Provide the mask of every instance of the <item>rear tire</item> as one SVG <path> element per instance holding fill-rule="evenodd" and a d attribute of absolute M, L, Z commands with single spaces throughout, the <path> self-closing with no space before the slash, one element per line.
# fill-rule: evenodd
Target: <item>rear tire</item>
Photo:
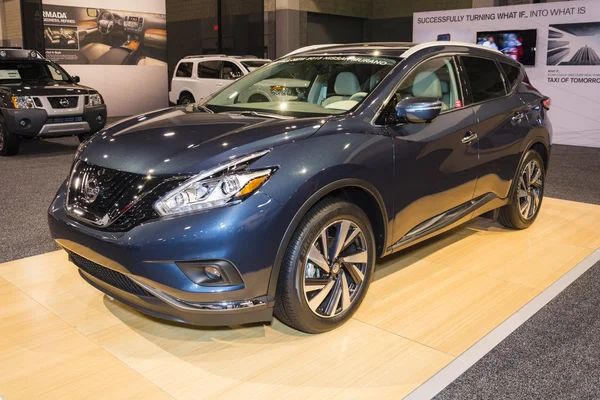
<path fill-rule="evenodd" d="M 16 135 L 9 132 L 3 119 L 0 115 L 0 156 L 11 156 L 17 154 L 19 150 L 20 140 L 19 136 Z"/>
<path fill-rule="evenodd" d="M 186 105 L 190 104 L 195 103 L 195 100 L 193 96 L 189 93 L 182 93 L 179 98 L 179 105 Z"/>
<path fill-rule="evenodd" d="M 514 184 L 516 186 L 512 191 L 512 196 L 509 203 L 499 209 L 498 220 L 503 226 L 513 229 L 526 229 L 534 222 L 538 215 L 542 204 L 546 172 L 543 161 L 539 153 L 534 150 L 529 150 L 526 154 L 522 164 L 519 168 L 519 173 Z"/>
<path fill-rule="evenodd" d="M 350 319 L 363 300 L 372 278 L 376 256 L 376 249 L 374 237 L 369 219 L 360 207 L 347 201 L 336 198 L 326 198 L 309 210 L 300 223 L 288 245 L 279 275 L 274 313 L 280 321 L 298 330 L 309 333 L 320 333 L 335 329 Z"/>

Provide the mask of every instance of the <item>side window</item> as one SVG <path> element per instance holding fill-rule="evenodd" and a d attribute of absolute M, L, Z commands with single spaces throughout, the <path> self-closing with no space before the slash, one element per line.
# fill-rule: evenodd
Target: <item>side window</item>
<path fill-rule="evenodd" d="M 512 91 L 512 89 L 517 83 L 518 85 L 518 81 L 520 74 L 520 68 L 516 66 L 504 62 L 500 62 L 500 64 L 505 73 L 507 77 L 509 86 Z"/>
<path fill-rule="evenodd" d="M 198 63 L 198 78 L 215 79 L 220 79 L 221 73 L 221 61 L 206 61 Z"/>
<path fill-rule="evenodd" d="M 241 69 L 235 64 L 231 62 L 225 61 L 224 63 L 223 61 L 222 74 L 222 79 L 229 79 L 233 80 L 237 79 L 243 75 Z"/>
<path fill-rule="evenodd" d="M 462 107 L 462 98 L 456 72 L 455 63 L 451 57 L 438 57 L 424 62 L 419 65 L 404 78 L 396 92 L 396 100 L 399 101 L 404 98 L 409 97 L 426 97 L 438 99 L 442 101 L 442 111 Z"/>
<path fill-rule="evenodd" d="M 178 67 L 176 72 L 176 76 L 179 77 L 184 77 L 188 78 L 192 76 L 193 63 L 189 62 L 181 62 Z"/>
<path fill-rule="evenodd" d="M 476 103 L 504 96 L 506 93 L 501 74 L 495 62 L 491 59 L 475 57 L 462 57 L 462 61 L 465 68 L 466 74 L 469 81 L 474 102 Z"/>

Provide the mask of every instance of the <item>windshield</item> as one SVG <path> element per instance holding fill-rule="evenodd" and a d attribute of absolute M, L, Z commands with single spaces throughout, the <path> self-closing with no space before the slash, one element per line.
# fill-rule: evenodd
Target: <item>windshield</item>
<path fill-rule="evenodd" d="M 0 61 L 0 81 L 46 81 L 50 80 L 59 81 L 71 81 L 67 73 L 59 67 L 46 61 Z"/>
<path fill-rule="evenodd" d="M 287 58 L 267 65 L 240 79 L 217 94 L 204 105 L 215 112 L 230 112 L 253 111 L 273 113 L 298 117 L 340 114 L 347 112 L 361 103 L 364 99 L 390 71 L 397 62 L 397 59 L 371 57 L 340 55 L 328 55 L 326 56 L 300 56 Z"/>
<path fill-rule="evenodd" d="M 251 72 L 271 62 L 262 60 L 260 61 L 241 61 L 242 65 L 250 72 Z"/>

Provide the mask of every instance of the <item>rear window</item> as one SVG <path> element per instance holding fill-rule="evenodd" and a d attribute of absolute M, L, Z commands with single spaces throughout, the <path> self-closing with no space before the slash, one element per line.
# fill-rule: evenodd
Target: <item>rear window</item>
<path fill-rule="evenodd" d="M 474 103 L 480 102 L 504 96 L 506 93 L 501 74 L 495 62 L 491 59 L 475 57 L 462 57 L 462 59 L 470 85 Z"/>
<path fill-rule="evenodd" d="M 220 79 L 221 75 L 221 61 L 205 61 L 198 63 L 198 78 Z"/>
<path fill-rule="evenodd" d="M 500 64 L 506 75 L 508 80 L 508 85 L 510 89 L 514 88 L 516 84 L 518 84 L 521 69 L 518 67 L 507 63 L 501 62 L 500 63 Z"/>
<path fill-rule="evenodd" d="M 177 77 L 192 77 L 193 63 L 189 62 L 183 62 L 181 63 L 180 63 L 177 69 L 176 74 Z"/>

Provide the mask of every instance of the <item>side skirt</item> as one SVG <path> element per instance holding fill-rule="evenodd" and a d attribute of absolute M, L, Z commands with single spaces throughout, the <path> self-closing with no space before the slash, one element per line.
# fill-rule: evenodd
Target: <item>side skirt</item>
<path fill-rule="evenodd" d="M 461 224 L 467 221 L 476 215 L 479 215 L 502 205 L 507 200 L 498 198 L 494 193 L 488 193 L 429 219 L 423 222 L 415 227 L 399 240 L 387 249 L 388 254 L 399 250 L 408 247 L 408 246 L 427 239 Z"/>

